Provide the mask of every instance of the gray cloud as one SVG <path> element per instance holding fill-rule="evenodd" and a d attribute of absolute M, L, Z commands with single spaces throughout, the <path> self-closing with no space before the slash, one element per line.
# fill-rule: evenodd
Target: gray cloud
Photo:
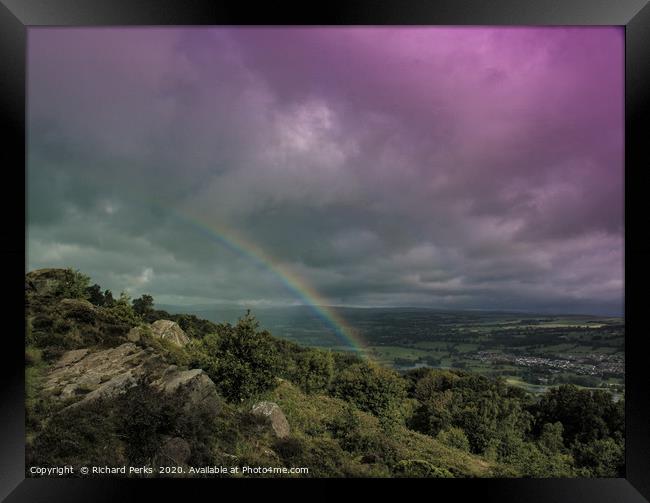
<path fill-rule="evenodd" d="M 28 267 L 71 266 L 83 270 L 108 288 L 151 293 L 162 303 L 244 302 L 291 303 L 300 300 L 264 260 L 290 272 L 333 304 L 614 312 L 621 310 L 623 290 L 622 79 L 622 38 L 619 30 L 597 29 L 464 30 L 200 29 L 39 29 L 30 31 L 28 137 Z"/>

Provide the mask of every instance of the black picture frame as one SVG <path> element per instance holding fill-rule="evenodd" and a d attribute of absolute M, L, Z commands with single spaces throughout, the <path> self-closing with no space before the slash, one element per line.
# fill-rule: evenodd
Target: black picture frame
<path fill-rule="evenodd" d="M 0 0 L 0 108 L 5 129 L 2 144 L 3 172 L 6 191 L 1 204 L 6 219 L 0 251 L 4 268 L 4 291 L 8 294 L 3 305 L 3 320 L 8 321 L 2 341 L 0 375 L 0 496 L 9 501 L 120 501 L 150 497 L 152 491 L 176 498 L 188 495 L 189 484 L 202 486 L 229 483 L 243 488 L 280 483 L 276 480 L 193 480 L 25 479 L 24 461 L 24 326 L 22 293 L 25 269 L 25 226 L 17 219 L 22 204 L 25 209 L 25 144 L 26 54 L 27 28 L 36 26 L 185 25 L 395 24 L 416 25 L 617 25 L 625 27 L 626 52 L 625 143 L 625 221 L 626 467 L 625 479 L 474 479 L 406 481 L 410 485 L 418 481 L 418 488 L 438 494 L 441 487 L 453 491 L 455 501 L 477 492 L 483 501 L 572 502 L 642 502 L 650 498 L 650 394 L 647 389 L 644 310 L 646 303 L 642 288 L 647 285 L 650 244 L 644 224 L 649 211 L 647 145 L 647 132 L 650 128 L 650 0 L 354 0 L 324 2 L 316 7 L 308 2 L 283 6 L 268 2 L 258 4 L 218 0 Z M 286 481 L 299 487 L 310 492 L 310 480 Z M 380 489 L 389 482 L 372 481 Z M 338 484 L 319 484 L 334 488 Z"/>

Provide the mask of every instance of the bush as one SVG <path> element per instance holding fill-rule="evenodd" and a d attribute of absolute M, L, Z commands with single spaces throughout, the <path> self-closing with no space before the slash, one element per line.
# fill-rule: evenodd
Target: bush
<path fill-rule="evenodd" d="M 154 311 L 154 300 L 152 296 L 147 294 L 143 294 L 140 298 L 133 299 L 132 304 L 133 309 L 136 314 L 143 318 L 145 318 Z"/>
<path fill-rule="evenodd" d="M 27 452 L 27 465 L 58 466 L 71 465 L 75 467 L 96 465 L 101 466 L 120 466 L 126 464 L 126 459 L 124 455 L 124 445 L 119 437 L 111 403 L 99 400 L 84 407 L 76 407 L 65 409 L 59 413 L 51 416 L 42 430 L 35 438 Z"/>
<path fill-rule="evenodd" d="M 120 324 L 130 327 L 129 328 L 136 326 L 141 320 L 131 305 L 129 296 L 123 291 L 117 301 L 114 301 L 110 307 L 104 307 L 101 311 L 107 323 Z"/>
<path fill-rule="evenodd" d="M 176 321 L 186 334 L 191 338 L 195 338 L 199 339 L 204 337 L 209 334 L 214 333 L 218 330 L 218 325 L 208 320 L 201 319 L 194 315 L 189 314 L 171 315 L 162 316 L 162 311 L 153 311 L 151 316 L 156 318 L 146 321 L 153 321 L 164 318 Z"/>
<path fill-rule="evenodd" d="M 545 393 L 537 405 L 530 409 L 535 417 L 535 429 L 538 433 L 545 423 L 561 422 L 563 426 L 565 444 L 569 445 L 576 441 L 584 443 L 614 435 L 615 433 L 624 434 L 624 406 L 622 402 L 613 402 L 611 395 L 607 392 L 581 389 L 573 385 L 562 385 Z"/>
<path fill-rule="evenodd" d="M 431 371 L 416 384 L 414 393 L 420 404 L 410 422 L 412 427 L 432 436 L 438 435 L 441 431 L 454 427 L 462 429 L 468 439 L 471 452 L 488 456 L 497 459 L 507 455 L 518 446 L 529 428 L 531 416 L 524 408 L 525 402 L 500 381 L 491 380 L 481 376 L 464 372 Z"/>
<path fill-rule="evenodd" d="M 464 431 L 457 427 L 451 427 L 447 429 L 440 431 L 436 437 L 438 441 L 439 441 L 444 445 L 467 452 L 470 450 L 469 441 Z"/>
<path fill-rule="evenodd" d="M 339 443 L 342 448 L 347 451 L 353 453 L 358 453 L 366 451 L 370 445 L 370 441 L 368 437 L 363 434 L 360 421 L 356 409 L 353 405 L 348 403 L 343 413 L 336 417 L 328 426 L 334 437 Z"/>
<path fill-rule="evenodd" d="M 395 476 L 399 477 L 416 478 L 453 478 L 453 475 L 448 470 L 436 466 L 424 460 L 402 460 L 396 464 L 393 470 Z"/>
<path fill-rule="evenodd" d="M 293 380 L 307 393 L 321 392 L 327 390 L 332 380 L 334 373 L 334 360 L 331 353 L 321 350 L 311 349 L 298 354 L 296 360 L 296 374 Z"/>
<path fill-rule="evenodd" d="M 401 406 L 406 396 L 406 382 L 397 374 L 391 370 L 365 363 L 360 363 L 350 367 L 340 373 L 333 384 L 333 395 L 344 400 L 349 401 L 362 410 L 383 418 L 397 421 L 401 416 L 400 412 Z"/>
<path fill-rule="evenodd" d="M 75 270 L 69 268 L 65 269 L 62 281 L 59 282 L 54 294 L 60 297 L 69 298 L 77 298 L 86 299 L 88 295 L 87 291 L 90 281 L 89 277 Z"/>
<path fill-rule="evenodd" d="M 588 443 L 576 442 L 572 447 L 572 451 L 576 464 L 580 468 L 581 476 L 600 477 L 620 477 L 624 476 L 624 445 L 622 441 L 617 442 L 614 438 L 609 437 L 602 439 L 594 440 Z"/>
<path fill-rule="evenodd" d="M 253 397 L 274 387 L 276 383 L 275 375 L 279 364 L 278 354 L 272 337 L 268 331 L 259 331 L 259 322 L 248 312 L 234 327 L 229 324 L 218 325 L 218 333 L 209 335 L 191 345 L 189 349 L 192 356 L 192 365 L 204 369 L 214 382 L 223 396 L 232 401 L 240 401 Z"/>

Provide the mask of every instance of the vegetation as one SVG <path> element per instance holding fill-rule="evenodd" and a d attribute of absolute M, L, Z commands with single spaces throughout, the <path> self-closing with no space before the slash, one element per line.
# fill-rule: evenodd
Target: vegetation
<path fill-rule="evenodd" d="M 279 365 L 278 356 L 273 340 L 269 332 L 259 330 L 259 324 L 249 312 L 233 327 L 229 324 L 222 325 L 216 334 L 209 334 L 194 344 L 191 349 L 193 360 L 193 366 L 204 369 L 216 384 L 223 396 L 230 400 L 241 401 L 257 395 L 271 388 L 274 384 L 275 374 Z"/>
<path fill-rule="evenodd" d="M 146 295 L 132 301 L 125 293 L 117 298 L 76 271 L 66 271 L 52 294 L 27 293 L 26 392 L 28 464 L 42 466 L 151 465 L 167 463 L 161 447 L 171 439 L 181 439 L 188 450 L 187 466 L 240 466 L 309 467 L 311 477 L 575 477 L 622 477 L 624 468 L 624 400 L 615 402 L 610 393 L 565 384 L 537 396 L 507 384 L 504 378 L 483 376 L 470 371 L 421 368 L 401 373 L 350 354 L 305 347 L 271 336 L 249 311 L 235 323 L 215 323 L 190 315 L 172 315 L 155 309 L 153 297 Z M 119 395 L 76 406 L 47 392 L 42 384 L 56 359 L 69 349 L 87 348 L 92 351 L 122 345 L 132 327 L 141 327 L 137 344 L 180 369 L 202 369 L 214 383 L 221 401 L 218 407 L 186 407 L 183 393 L 171 395 L 156 391 L 143 380 Z M 288 438 L 274 435 L 265 419 L 250 413 L 253 404 L 264 399 L 279 405 L 291 428 Z M 158 319 L 174 319 L 191 339 L 184 347 L 154 336 L 147 324 Z"/>

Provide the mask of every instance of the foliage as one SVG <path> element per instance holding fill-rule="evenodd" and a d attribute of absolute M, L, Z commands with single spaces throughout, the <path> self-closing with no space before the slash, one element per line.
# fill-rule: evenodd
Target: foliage
<path fill-rule="evenodd" d="M 467 452 L 468 452 L 470 448 L 469 441 L 465 432 L 461 428 L 455 427 L 451 427 L 439 432 L 436 437 L 438 441 L 447 446 Z"/>
<path fill-rule="evenodd" d="M 617 440 L 611 437 L 593 440 L 587 443 L 577 442 L 573 444 L 571 449 L 577 465 L 580 469 L 581 476 L 598 477 L 619 477 L 623 475 L 624 465 L 624 445 L 622 440 Z"/>
<path fill-rule="evenodd" d="M 577 441 L 586 443 L 612 435 L 617 432 L 622 435 L 624 427 L 624 401 L 613 402 L 609 394 L 599 390 L 593 391 L 579 388 L 573 385 L 562 385 L 545 393 L 537 405 L 531 409 L 535 417 L 535 424 L 538 431 L 545 423 L 561 422 L 564 430 L 564 438 L 567 445 Z"/>
<path fill-rule="evenodd" d="M 501 382 L 464 372 L 432 371 L 419 380 L 415 388 L 415 395 L 420 404 L 411 421 L 413 427 L 433 436 L 450 427 L 457 427 L 464 431 L 468 439 L 471 452 L 478 453 L 497 459 L 508 454 L 509 450 L 515 447 L 528 430 L 531 418 L 521 401 L 515 396 L 511 396 L 511 389 Z"/>
<path fill-rule="evenodd" d="M 133 299 L 132 303 L 133 311 L 141 317 L 145 318 L 149 315 L 154 312 L 154 300 L 152 296 L 147 294 L 143 294 L 140 298 Z"/>
<path fill-rule="evenodd" d="M 426 477 L 429 478 L 453 478 L 453 475 L 447 470 L 436 466 L 425 460 L 414 459 L 412 460 L 403 460 L 398 463 L 394 469 L 395 475 L 399 477 L 418 478 Z"/>
<path fill-rule="evenodd" d="M 130 298 L 126 292 L 122 292 L 119 298 L 113 302 L 111 306 L 103 308 L 103 314 L 110 322 L 124 324 L 130 328 L 137 325 L 140 321 L 140 318 L 133 308 L 130 303 Z"/>
<path fill-rule="evenodd" d="M 368 436 L 364 434 L 357 410 L 351 403 L 348 403 L 345 408 L 342 414 L 336 416 L 328 425 L 330 430 L 341 446 L 345 450 L 352 453 L 364 452 L 368 449 L 370 442 Z"/>
<path fill-rule="evenodd" d="M 166 318 L 177 322 L 178 324 L 190 338 L 202 338 L 211 333 L 216 333 L 218 325 L 210 321 L 198 318 L 195 314 L 187 314 L 160 316 L 160 312 L 153 312 L 156 313 L 156 319 Z"/>
<path fill-rule="evenodd" d="M 404 380 L 395 372 L 385 368 L 365 363 L 359 363 L 351 366 L 340 373 L 336 378 L 333 384 L 333 395 L 351 402 L 360 409 L 380 417 L 396 420 L 400 417 L 400 408 L 406 396 L 406 386 Z"/>
<path fill-rule="evenodd" d="M 148 325 L 143 326 L 144 333 L 139 344 L 153 349 L 162 356 L 165 361 L 178 367 L 185 368 L 191 366 L 193 359 L 192 353 L 187 349 L 167 339 L 153 336 Z"/>
<path fill-rule="evenodd" d="M 151 465 L 156 461 L 164 462 L 157 458 L 164 438 L 179 437 L 187 441 L 191 450 L 190 463 L 202 464 L 210 461 L 209 446 L 215 433 L 215 424 L 213 420 L 213 410 L 199 405 L 190 410 L 186 408 L 183 394 L 165 394 L 141 382 L 122 395 L 111 399 L 101 399 L 76 407 L 68 407 L 52 416 L 40 433 L 36 436 L 28 451 L 28 461 L 51 465 L 96 466 Z"/>
<path fill-rule="evenodd" d="M 155 462 L 165 438 L 180 437 L 190 444 L 192 464 L 308 466 L 311 476 L 334 477 L 357 476 L 437 477 L 498 476 L 550 477 L 612 477 L 624 475 L 624 401 L 614 402 L 608 393 L 581 389 L 571 385 L 549 390 L 536 402 L 529 394 L 502 381 L 459 370 L 416 369 L 402 374 L 359 359 L 358 355 L 308 348 L 270 336 L 249 312 L 234 325 L 213 323 L 188 314 L 174 315 L 153 309 L 153 298 L 147 294 L 133 301 L 124 293 L 117 299 L 80 273 L 69 269 L 55 296 L 30 293 L 27 299 L 26 393 L 27 457 L 29 465 L 103 465 L 146 464 Z M 217 412 L 199 405 L 187 410 L 185 396 L 164 394 L 142 382 L 120 396 L 70 408 L 45 392 L 42 383 L 52 361 L 67 349 L 112 347 L 125 342 L 129 328 L 158 319 L 174 319 L 192 340 L 185 348 L 144 334 L 140 343 L 174 366 L 202 368 L 214 382 L 220 394 L 228 400 Z M 279 405 L 291 425 L 291 436 L 279 440 L 250 411 L 253 400 L 271 400 Z"/>
<path fill-rule="evenodd" d="M 279 364 L 277 352 L 270 333 L 259 329 L 259 323 L 249 312 L 234 325 L 223 324 L 218 327 L 217 333 L 208 335 L 193 344 L 190 350 L 192 354 L 192 365 L 204 369 L 216 384 L 221 394 L 229 400 L 240 401 L 250 398 L 275 386 L 275 375 Z"/>
<path fill-rule="evenodd" d="M 83 274 L 76 270 L 69 268 L 64 270 L 63 279 L 59 282 L 55 291 L 55 295 L 65 298 L 78 298 L 83 299 L 87 297 L 87 290 L 90 280 L 89 276 Z"/>
<path fill-rule="evenodd" d="M 294 380 L 306 393 L 322 392 L 328 389 L 332 381 L 334 373 L 334 360 L 331 353 L 322 350 L 311 349 L 298 354 L 296 360 L 296 370 L 294 376 Z"/>

